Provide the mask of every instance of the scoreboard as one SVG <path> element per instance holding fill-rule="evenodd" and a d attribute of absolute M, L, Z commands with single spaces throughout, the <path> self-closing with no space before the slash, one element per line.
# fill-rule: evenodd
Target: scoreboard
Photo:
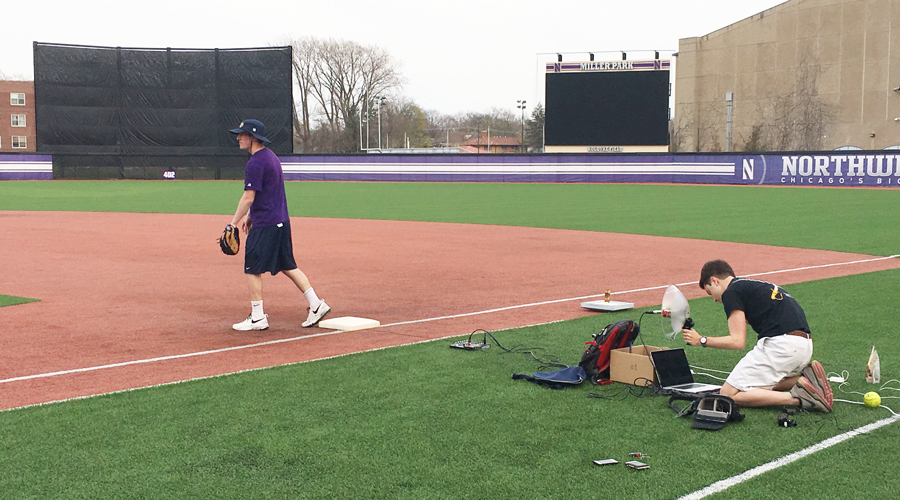
<path fill-rule="evenodd" d="M 666 152 L 668 147 L 669 98 L 670 94 L 669 73 L 669 61 L 656 60 L 647 61 L 625 61 L 548 63 L 546 69 L 545 152 Z"/>

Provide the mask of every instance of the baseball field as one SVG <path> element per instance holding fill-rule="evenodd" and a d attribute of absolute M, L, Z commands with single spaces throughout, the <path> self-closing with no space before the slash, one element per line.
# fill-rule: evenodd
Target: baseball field
<path fill-rule="evenodd" d="M 900 485 L 895 473 L 900 363 L 894 311 L 900 278 L 899 190 L 666 185 L 288 182 L 287 187 L 297 261 L 337 316 L 378 318 L 381 328 L 351 332 L 299 328 L 306 314 L 303 298 L 280 276 L 264 278 L 270 330 L 240 334 L 229 327 L 249 313 L 240 257 L 223 256 L 215 240 L 235 209 L 242 183 L 229 181 L 17 181 L 0 183 L 0 225 L 9 239 L 0 251 L 3 273 L 0 283 L 0 491 L 8 498 L 433 498 L 776 498 L 892 498 Z M 589 336 L 619 318 L 641 320 L 644 343 L 673 348 L 684 344 L 663 338 L 658 316 L 640 316 L 659 305 L 665 285 L 677 284 L 689 299 L 698 331 L 725 335 L 724 313 L 696 284 L 700 266 L 713 257 L 729 260 L 738 272 L 782 284 L 804 306 L 813 331 L 816 359 L 847 383 L 834 385 L 837 402 L 833 414 L 797 413 L 795 428 L 775 425 L 780 408 L 742 409 L 747 419 L 717 432 L 693 430 L 650 390 L 618 384 L 551 390 L 510 377 L 541 370 L 540 358 L 575 365 Z M 688 358 L 697 370 L 723 377 L 744 353 L 687 347 Z M 480 352 L 450 349 L 448 344 L 478 329 L 488 329 L 500 344 Z M 580 301 L 599 299 L 608 288 L 616 300 L 635 302 L 635 310 L 598 314 L 580 308 Z M 592 459 L 614 458 L 624 463 L 634 451 L 648 455 L 649 470 L 593 466 Z M 882 382 L 867 384 L 864 367 L 874 344 L 880 353 Z M 863 407 L 862 392 L 879 391 L 883 407 Z"/>

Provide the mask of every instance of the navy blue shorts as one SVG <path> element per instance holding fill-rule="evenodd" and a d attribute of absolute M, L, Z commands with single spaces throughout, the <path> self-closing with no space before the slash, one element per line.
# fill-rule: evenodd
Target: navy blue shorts
<path fill-rule="evenodd" d="M 245 249 L 245 274 L 261 275 L 266 272 L 276 275 L 279 271 L 296 269 L 298 267 L 293 256 L 290 224 L 289 221 L 277 225 L 259 228 L 252 225 L 247 238 Z"/>

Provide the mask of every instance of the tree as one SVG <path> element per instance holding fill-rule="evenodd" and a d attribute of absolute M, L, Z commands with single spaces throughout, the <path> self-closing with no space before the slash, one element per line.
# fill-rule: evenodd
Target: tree
<path fill-rule="evenodd" d="M 302 38 L 287 41 L 293 47 L 293 71 L 298 88 L 296 117 L 299 125 L 299 137 L 302 149 L 327 147 L 321 139 L 340 140 L 340 144 L 335 144 L 335 151 L 347 149 L 346 142 L 351 135 L 355 137 L 354 143 L 358 145 L 358 134 L 361 114 L 371 114 L 374 97 L 398 95 L 403 82 L 396 63 L 386 50 L 376 46 L 366 46 L 350 41 L 331 39 Z M 317 134 L 317 139 L 312 141 L 313 129 L 327 127 L 330 132 Z"/>
<path fill-rule="evenodd" d="M 543 153 L 544 147 L 544 138 L 545 116 L 544 110 L 541 103 L 537 103 L 532 111 L 530 119 L 526 123 L 525 139 L 526 151 L 538 153 Z"/>
<path fill-rule="evenodd" d="M 382 110 L 382 115 L 385 148 L 404 148 L 408 146 L 412 148 L 427 148 L 432 146 L 431 140 L 426 134 L 428 123 L 425 113 L 413 101 L 401 97 L 395 102 L 389 102 Z"/>

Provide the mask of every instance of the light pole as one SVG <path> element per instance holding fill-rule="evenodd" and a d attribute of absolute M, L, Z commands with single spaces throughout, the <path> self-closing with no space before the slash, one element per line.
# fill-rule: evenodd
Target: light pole
<path fill-rule="evenodd" d="M 376 95 L 374 97 L 376 101 L 376 105 L 378 106 L 378 147 L 380 151 L 382 147 L 382 140 L 381 113 L 381 109 L 384 104 L 386 100 L 385 96 Z"/>
<path fill-rule="evenodd" d="M 521 109 L 521 124 L 522 128 L 521 137 L 521 144 L 522 152 L 526 152 L 526 149 L 524 139 L 524 113 L 526 106 L 526 100 L 517 100 L 517 109 Z"/>

